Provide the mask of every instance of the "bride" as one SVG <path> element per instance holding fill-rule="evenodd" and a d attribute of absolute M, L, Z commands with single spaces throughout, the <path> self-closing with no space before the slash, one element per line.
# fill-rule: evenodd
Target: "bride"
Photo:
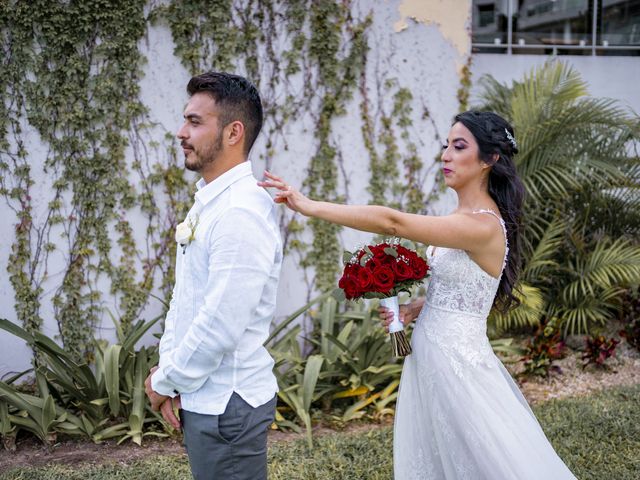
<path fill-rule="evenodd" d="M 486 319 L 492 307 L 505 311 L 516 303 L 513 292 L 519 270 L 521 221 L 524 187 L 516 172 L 513 156 L 518 152 L 513 129 L 504 119 L 492 112 L 468 111 L 456 116 L 441 157 L 445 184 L 457 192 L 458 204 L 454 212 L 446 217 L 410 214 L 380 206 L 352 206 L 310 200 L 279 177 L 266 171 L 261 186 L 277 188 L 275 201 L 303 214 L 363 231 L 404 238 L 429 245 L 431 275 L 425 299 L 417 300 L 401 309 L 403 323 L 417 320 L 412 337 L 413 353 L 405 359 L 397 403 L 394 433 L 394 471 L 396 480 L 424 479 L 515 480 L 562 480 L 575 478 L 553 449 L 517 386 L 492 350 L 486 334 Z M 386 326 L 391 321 L 383 310 Z"/>

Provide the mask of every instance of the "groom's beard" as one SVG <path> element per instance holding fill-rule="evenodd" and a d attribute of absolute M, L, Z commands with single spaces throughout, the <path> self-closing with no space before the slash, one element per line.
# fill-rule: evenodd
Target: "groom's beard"
<path fill-rule="evenodd" d="M 181 146 L 191 148 L 193 149 L 189 154 L 185 156 L 185 168 L 192 171 L 199 172 L 207 165 L 214 162 L 220 155 L 222 151 L 222 133 L 221 131 L 217 138 L 202 151 L 194 149 L 193 146 L 184 141 L 181 142 Z"/>

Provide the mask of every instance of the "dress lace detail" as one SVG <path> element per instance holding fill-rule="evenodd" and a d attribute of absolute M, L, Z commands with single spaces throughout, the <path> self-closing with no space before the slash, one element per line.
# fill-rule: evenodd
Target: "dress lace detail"
<path fill-rule="evenodd" d="M 503 229 L 505 240 L 505 255 L 500 276 L 496 278 L 490 275 L 471 259 L 465 251 L 461 250 L 437 247 L 432 254 L 430 261 L 432 275 L 426 299 L 426 304 L 452 312 L 460 312 L 484 317 L 488 315 L 498 288 L 508 255 L 508 241 L 504 221 L 491 210 L 479 210 L 472 213 L 481 213 L 490 214 L 498 218 Z"/>
<path fill-rule="evenodd" d="M 491 276 L 472 260 L 465 251 L 438 247 L 432 254 L 430 261 L 432 274 L 427 293 L 425 305 L 416 322 L 417 332 L 421 332 L 432 342 L 436 343 L 449 359 L 456 375 L 462 379 L 464 370 L 463 364 L 475 366 L 483 363 L 489 367 L 492 363 L 493 352 L 486 336 L 486 319 L 490 311 L 501 279 L 501 275 L 497 278 Z M 499 219 L 505 236 L 505 258 L 502 266 L 504 270 L 508 253 L 508 243 L 504 222 L 492 210 L 480 210 L 473 213 L 488 213 Z"/>
<path fill-rule="evenodd" d="M 486 334 L 486 321 L 502 276 L 493 277 L 479 267 L 464 251 L 439 247 L 432 251 L 430 260 L 431 272 L 425 304 L 417 320 L 412 337 L 413 353 L 405 359 L 396 411 L 394 442 L 394 468 L 396 480 L 538 480 L 542 478 L 570 480 L 575 478 L 555 453 L 526 402 L 508 373 L 493 352 Z M 505 237 L 505 255 L 503 270 L 508 257 L 507 233 L 503 220 L 493 211 L 481 210 L 473 213 L 493 215 L 500 220 Z"/>

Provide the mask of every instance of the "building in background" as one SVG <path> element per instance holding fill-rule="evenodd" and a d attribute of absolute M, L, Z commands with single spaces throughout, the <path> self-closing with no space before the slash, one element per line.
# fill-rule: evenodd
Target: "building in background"
<path fill-rule="evenodd" d="M 497 1 L 481 0 L 474 0 L 472 8 L 472 40 L 474 53 L 541 54 L 619 56 L 640 56 L 640 0 L 501 0 Z"/>
<path fill-rule="evenodd" d="M 472 5 L 472 71 L 475 92 L 481 75 L 490 74 L 500 81 L 507 82 L 514 80 L 552 56 L 556 56 L 572 65 L 589 84 L 589 92 L 592 96 L 613 98 L 633 111 L 640 112 L 640 90 L 632 79 L 640 78 L 640 0 L 473 0 Z"/>

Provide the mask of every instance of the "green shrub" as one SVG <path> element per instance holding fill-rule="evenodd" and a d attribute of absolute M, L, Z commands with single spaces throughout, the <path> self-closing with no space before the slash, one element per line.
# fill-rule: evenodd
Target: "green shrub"
<path fill-rule="evenodd" d="M 312 406 L 325 412 L 340 412 L 334 420 L 342 423 L 361 418 L 369 412 L 378 417 L 394 413 L 393 406 L 397 393 L 401 364 L 392 358 L 390 344 L 384 331 L 375 317 L 376 303 L 351 305 L 337 302 L 329 293 L 315 299 L 286 319 L 278 326 L 267 342 L 268 347 L 276 362 L 275 370 L 280 388 L 279 396 L 280 404 L 276 420 L 278 427 L 298 429 L 296 419 L 305 426 L 308 446 L 312 446 Z M 300 324 L 278 337 L 298 317 L 307 312 L 312 328 L 301 347 L 299 340 Z"/>
<path fill-rule="evenodd" d="M 491 77 L 485 77 L 480 108 L 494 111 L 510 120 L 514 127 L 519 152 L 514 159 L 527 191 L 524 211 L 523 270 L 520 280 L 521 306 L 505 315 L 492 314 L 490 325 L 497 333 L 537 325 L 543 318 L 558 318 L 564 333 L 588 333 L 594 325 L 601 325 L 615 318 L 621 307 L 626 289 L 640 283 L 640 164 L 636 148 L 640 139 L 640 122 L 637 115 L 622 109 L 611 100 L 588 97 L 586 84 L 575 70 L 560 61 L 550 61 L 509 86 L 500 83 Z"/>
<path fill-rule="evenodd" d="M 25 393 L 10 383 L 0 381 L 0 431 L 6 444 L 22 429 L 34 435 L 47 446 L 55 442 L 58 434 L 85 436 L 97 442 L 115 437 L 120 442 L 130 439 L 139 445 L 145 435 L 167 435 L 147 428 L 145 424 L 162 423 L 154 430 L 171 429 L 158 414 L 150 409 L 144 390 L 144 382 L 151 366 L 157 364 L 158 356 L 156 347 L 145 347 L 135 350 L 135 344 L 162 316 L 147 322 L 140 320 L 125 334 L 116 322 L 118 343 L 110 345 L 105 341 L 97 342 L 95 363 L 91 366 L 85 362 L 77 363 L 74 356 L 60 347 L 55 341 L 38 332 L 31 334 L 24 329 L 5 319 L 0 319 L 0 328 L 26 341 L 37 354 L 38 361 L 33 371 L 35 379 L 35 395 Z"/>

